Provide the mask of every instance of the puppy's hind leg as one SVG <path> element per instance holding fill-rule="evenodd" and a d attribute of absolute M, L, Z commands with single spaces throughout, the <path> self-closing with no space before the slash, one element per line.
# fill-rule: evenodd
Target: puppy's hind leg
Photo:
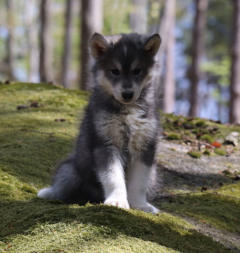
<path fill-rule="evenodd" d="M 60 164 L 59 168 L 58 168 L 53 180 L 53 184 L 49 187 L 41 189 L 38 193 L 37 195 L 38 197 L 43 199 L 54 200 L 67 201 L 70 197 L 70 193 L 77 183 L 78 177 L 74 169 L 73 161 L 69 157 L 69 159 Z"/>

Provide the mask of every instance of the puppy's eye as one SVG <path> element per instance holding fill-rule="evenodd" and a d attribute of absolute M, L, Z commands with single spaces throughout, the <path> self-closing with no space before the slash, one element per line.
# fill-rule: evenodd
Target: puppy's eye
<path fill-rule="evenodd" d="M 133 75 L 138 76 L 140 73 L 141 75 L 142 69 L 140 68 L 136 68 L 132 71 Z"/>
<path fill-rule="evenodd" d="M 117 76 L 121 75 L 120 74 L 120 70 L 118 69 L 111 69 L 110 71 L 112 75 Z"/>

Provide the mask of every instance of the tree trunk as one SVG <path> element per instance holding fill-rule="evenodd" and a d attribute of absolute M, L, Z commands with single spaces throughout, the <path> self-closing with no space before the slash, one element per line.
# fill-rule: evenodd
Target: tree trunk
<path fill-rule="evenodd" d="M 166 53 L 168 50 L 168 54 L 170 62 L 167 63 L 166 70 L 168 72 L 168 76 L 166 77 L 164 81 L 166 83 L 171 82 L 173 83 L 169 86 L 174 85 L 174 80 L 171 80 L 171 75 L 170 77 L 171 71 L 175 71 L 174 70 L 172 64 L 175 64 L 173 62 L 172 56 L 173 58 L 173 52 L 170 52 L 170 50 L 174 50 L 175 39 L 174 38 L 170 38 L 171 42 L 167 50 L 167 47 L 169 42 L 169 38 L 172 34 L 171 30 L 174 29 L 175 17 L 175 7 L 176 3 L 175 0 L 165 0 L 164 8 L 162 18 L 161 16 L 161 12 L 159 13 L 159 17 L 160 23 L 158 31 L 162 39 L 162 41 L 158 52 L 156 58 L 157 64 L 155 65 L 154 74 L 154 81 L 159 100 L 159 107 L 163 109 L 165 108 L 164 104 L 167 99 L 164 99 L 164 92 L 167 96 L 174 93 L 174 90 L 171 91 L 171 87 L 167 90 L 165 92 L 165 83 L 163 87 L 162 85 L 163 65 L 164 61 L 164 57 Z M 162 97 L 163 95 L 163 100 L 161 99 Z M 166 89 L 168 89 L 167 86 Z M 171 73 L 174 74 L 173 72 Z M 171 62 L 172 59 L 172 63 Z"/>
<path fill-rule="evenodd" d="M 163 86 L 164 91 L 163 94 L 163 111 L 166 113 L 171 113 L 174 111 L 175 97 L 175 75 L 174 66 L 175 60 L 174 56 L 175 46 L 175 33 L 174 35 L 175 27 L 176 3 L 176 0 L 168 0 L 169 15 L 168 20 L 168 31 L 167 36 L 166 55 L 165 60 L 166 64 L 165 75 Z"/>
<path fill-rule="evenodd" d="M 28 78 L 28 82 L 38 82 L 39 80 L 39 57 L 37 37 L 37 25 L 36 18 L 34 14 L 34 11 L 36 7 L 35 0 L 27 0 L 29 1 L 25 3 L 25 14 L 26 12 L 25 19 L 25 23 L 27 40 L 28 54 L 28 67 L 27 72 Z"/>
<path fill-rule="evenodd" d="M 48 82 L 53 81 L 52 70 L 52 49 L 50 27 L 50 20 L 51 4 L 51 0 L 41 0 L 40 5 L 40 60 L 39 65 L 40 77 L 40 81 L 43 82 Z"/>
<path fill-rule="evenodd" d="M 130 26 L 132 31 L 138 33 L 143 34 L 147 32 L 147 7 L 148 1 L 146 0 L 132 0 L 132 8 L 130 16 Z"/>
<path fill-rule="evenodd" d="M 70 88 L 70 66 L 72 47 L 72 26 L 73 14 L 74 0 L 67 0 L 66 3 L 65 23 L 65 30 L 64 45 L 62 63 L 62 83 L 65 88 Z"/>
<path fill-rule="evenodd" d="M 234 9 L 233 26 L 233 34 L 232 51 L 231 49 L 232 57 L 231 75 L 230 92 L 230 113 L 229 118 L 231 123 L 240 124 L 240 0 L 233 0 Z"/>
<path fill-rule="evenodd" d="M 92 83 L 90 75 L 90 64 L 89 49 L 88 45 L 90 37 L 91 37 L 94 32 L 101 32 L 103 23 L 103 4 L 102 0 L 82 0 L 81 17 L 81 71 L 81 75 L 80 88 L 84 90 L 89 89 L 92 87 Z"/>
<path fill-rule="evenodd" d="M 14 78 L 14 69 L 13 65 L 14 61 L 13 50 L 14 46 L 13 45 L 14 38 L 13 37 L 13 30 L 14 26 L 13 21 L 14 17 L 13 10 L 13 1 L 11 0 L 4 0 L 6 1 L 7 17 L 8 32 L 6 42 L 6 55 L 7 73 L 7 77 L 11 80 L 15 79 Z"/>
<path fill-rule="evenodd" d="M 191 85 L 190 90 L 190 103 L 189 116 L 193 117 L 197 116 L 198 112 L 198 84 L 201 77 L 200 68 L 200 63 L 203 52 L 204 42 L 204 31 L 206 23 L 206 15 L 208 3 L 208 0 L 195 0 L 195 17 L 193 29 L 192 40 L 192 61 L 189 73 L 190 85 Z"/>

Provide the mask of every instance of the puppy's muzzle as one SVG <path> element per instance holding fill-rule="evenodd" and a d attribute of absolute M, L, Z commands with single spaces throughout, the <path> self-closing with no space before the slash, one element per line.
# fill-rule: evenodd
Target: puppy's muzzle
<path fill-rule="evenodd" d="M 123 91 L 121 95 L 122 95 L 122 97 L 125 102 L 129 102 L 133 99 L 134 95 L 134 92 L 132 91 Z"/>

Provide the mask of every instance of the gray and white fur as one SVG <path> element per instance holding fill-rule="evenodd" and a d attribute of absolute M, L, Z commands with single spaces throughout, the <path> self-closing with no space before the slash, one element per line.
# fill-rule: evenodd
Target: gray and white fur
<path fill-rule="evenodd" d="M 90 47 L 94 62 L 92 72 L 95 83 L 93 92 L 86 110 L 77 141 L 74 153 L 58 167 L 51 186 L 38 191 L 38 197 L 53 200 L 58 200 L 68 203 L 75 203 L 84 204 L 88 202 L 97 203 L 103 202 L 106 204 L 128 209 L 133 208 L 157 214 L 158 210 L 147 201 L 147 192 L 156 172 L 154 163 L 159 127 L 156 105 L 156 96 L 152 81 L 152 72 L 154 64 L 154 57 L 157 52 L 161 42 L 160 35 L 145 36 L 137 34 L 125 34 L 114 36 L 105 36 L 95 33 L 90 40 Z"/>

